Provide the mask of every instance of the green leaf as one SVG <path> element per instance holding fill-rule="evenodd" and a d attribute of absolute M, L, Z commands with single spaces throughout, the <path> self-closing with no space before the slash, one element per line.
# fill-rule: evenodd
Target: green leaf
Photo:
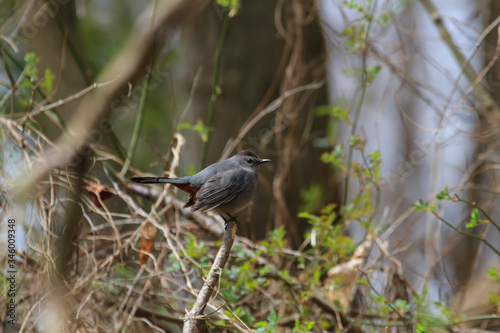
<path fill-rule="evenodd" d="M 292 333 L 306 333 L 310 332 L 313 327 L 314 327 L 315 323 L 314 321 L 309 321 L 303 324 L 301 322 L 299 318 L 296 318 L 295 321 L 295 325 L 292 331 Z"/>
<path fill-rule="evenodd" d="M 365 140 L 362 140 L 359 136 L 355 135 L 354 135 L 350 137 L 349 144 L 352 148 L 356 150 L 363 151 L 365 143 Z"/>
<path fill-rule="evenodd" d="M 466 225 L 467 228 L 472 228 L 480 224 L 483 224 L 488 222 L 488 221 L 481 219 L 479 215 L 479 210 L 476 208 L 474 208 L 471 212 L 470 220 Z"/>
<path fill-rule="evenodd" d="M 337 145 L 334 149 L 334 150 L 330 152 L 326 152 L 322 154 L 321 159 L 323 163 L 332 165 L 334 168 L 338 168 L 338 169 L 342 168 L 344 163 L 343 154 L 343 148 L 341 145 Z"/>
<path fill-rule="evenodd" d="M 203 142 L 209 141 L 208 140 L 208 133 L 209 133 L 211 129 L 206 126 L 205 125 L 202 120 L 198 120 L 196 124 L 194 125 L 188 122 L 184 122 L 181 124 L 177 125 L 177 130 L 188 129 L 188 130 L 192 130 L 198 133 L 200 136 Z"/>
<path fill-rule="evenodd" d="M 227 8 L 230 10 L 229 15 L 229 17 L 231 17 L 235 16 L 241 7 L 241 0 L 217 0 L 217 4 L 218 4 L 223 7 Z"/>
<path fill-rule="evenodd" d="M 38 81 L 38 71 L 37 66 L 40 60 L 36 55 L 35 53 L 30 52 L 25 55 L 24 59 L 26 63 L 26 76 L 30 78 L 31 82 Z"/>
<path fill-rule="evenodd" d="M 207 142 L 208 140 L 208 134 L 210 130 L 209 128 L 205 126 L 203 122 L 200 120 L 199 119 L 196 125 L 195 125 L 193 129 L 200 134 L 201 138 L 203 142 Z"/>
<path fill-rule="evenodd" d="M 197 169 L 194 165 L 190 165 L 192 166 L 189 166 L 188 171 L 188 175 L 193 175 L 197 173 Z"/>
<path fill-rule="evenodd" d="M 415 330 L 416 330 L 417 333 L 424 333 L 428 332 L 427 328 L 420 323 L 418 323 Z"/>
<path fill-rule="evenodd" d="M 490 295 L 489 303 L 497 307 L 498 309 L 500 306 L 500 294 L 499 294 L 495 292 L 491 292 Z"/>
<path fill-rule="evenodd" d="M 429 205 L 421 199 L 420 199 L 418 203 L 419 204 L 414 204 L 413 207 L 416 211 L 420 211 L 425 210 L 427 209 Z"/>
<path fill-rule="evenodd" d="M 371 83 L 376 77 L 380 71 L 381 71 L 382 67 L 378 65 L 374 65 L 376 66 L 372 66 L 367 69 L 367 80 L 366 78 L 367 83 Z"/>
<path fill-rule="evenodd" d="M 190 123 L 186 121 L 184 122 L 183 123 L 178 125 L 177 128 L 178 130 L 187 129 L 192 129 L 192 127 L 191 123 Z"/>
<path fill-rule="evenodd" d="M 500 275 L 497 267 L 494 267 L 490 269 L 489 268 L 488 273 L 489 277 L 497 281 L 500 281 Z"/>
<path fill-rule="evenodd" d="M 367 281 L 366 277 L 363 277 L 359 279 L 355 282 L 362 285 L 368 285 L 368 279 Z"/>
<path fill-rule="evenodd" d="M 55 75 L 53 74 L 49 68 L 46 68 L 44 75 L 44 79 L 41 85 L 42 88 L 47 95 L 48 95 L 52 94 L 53 88 L 53 83 L 55 79 Z"/>
<path fill-rule="evenodd" d="M 337 105 L 323 105 L 315 108 L 315 114 L 318 116 L 331 116 L 335 118 L 339 119 L 350 124 L 351 123 L 349 117 L 349 108 L 347 107 L 342 108 L 341 106 Z"/>
<path fill-rule="evenodd" d="M 466 224 L 466 228 L 473 228 L 477 226 L 477 225 L 476 221 L 471 220 Z"/>
<path fill-rule="evenodd" d="M 440 200 L 444 199 L 448 199 L 449 197 L 448 186 L 446 186 L 445 189 L 438 194 L 437 193 L 436 198 Z"/>
<path fill-rule="evenodd" d="M 313 280 L 315 285 L 319 285 L 320 283 L 321 275 L 321 271 L 320 269 L 316 269 L 314 272 L 314 280 Z"/>
<path fill-rule="evenodd" d="M 303 204 L 299 208 L 299 210 L 309 212 L 314 212 L 318 210 L 322 204 L 322 195 L 323 197 L 321 186 L 318 184 L 311 184 L 308 189 L 301 189 L 300 193 L 303 201 Z M 299 213 L 299 217 L 301 217 L 300 215 Z"/>
<path fill-rule="evenodd" d="M 476 208 L 474 208 L 471 213 L 471 219 L 477 220 L 481 219 L 479 217 L 479 210 Z"/>
<path fill-rule="evenodd" d="M 272 309 L 270 315 L 267 319 L 267 323 L 266 321 L 262 321 L 255 324 L 255 326 L 259 328 L 254 332 L 259 333 L 272 333 L 277 331 L 279 321 L 280 321 L 282 317 L 281 316 L 277 316 L 275 309 Z"/>

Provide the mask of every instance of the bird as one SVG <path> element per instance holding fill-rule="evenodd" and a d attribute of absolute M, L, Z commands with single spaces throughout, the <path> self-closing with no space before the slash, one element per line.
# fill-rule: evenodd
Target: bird
<path fill-rule="evenodd" d="M 220 215 L 224 219 L 226 227 L 229 220 L 238 223 L 237 217 L 234 215 L 248 206 L 254 196 L 258 180 L 258 172 L 257 167 L 264 163 L 271 162 L 271 159 L 261 159 L 253 152 L 249 150 L 244 150 L 227 159 L 210 165 L 196 174 L 189 176 L 173 178 L 155 177 L 134 177 L 130 178 L 131 181 L 142 184 L 165 183 L 171 184 L 189 194 L 189 198 L 184 207 L 190 207 L 193 212 L 198 210 L 205 211 L 211 210 Z"/>

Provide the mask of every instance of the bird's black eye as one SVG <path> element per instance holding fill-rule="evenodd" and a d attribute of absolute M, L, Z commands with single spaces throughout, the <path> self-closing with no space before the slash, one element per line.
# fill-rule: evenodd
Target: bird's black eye
<path fill-rule="evenodd" d="M 252 163 L 252 160 L 249 158 L 248 158 L 244 160 L 246 161 L 246 162 L 250 164 Z"/>

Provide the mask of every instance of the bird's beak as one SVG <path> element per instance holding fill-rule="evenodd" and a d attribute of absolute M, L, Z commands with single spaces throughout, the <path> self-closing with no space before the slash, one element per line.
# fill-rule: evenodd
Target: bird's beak
<path fill-rule="evenodd" d="M 260 161 L 259 159 L 258 165 L 269 162 L 271 162 L 271 160 L 269 159 L 261 159 Z"/>

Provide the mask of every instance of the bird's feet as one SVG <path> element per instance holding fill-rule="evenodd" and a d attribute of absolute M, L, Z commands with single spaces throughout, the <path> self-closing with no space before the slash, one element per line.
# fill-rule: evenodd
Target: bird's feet
<path fill-rule="evenodd" d="M 224 220 L 224 225 L 226 231 L 227 229 L 228 222 L 232 222 L 236 224 L 238 227 L 238 221 L 237 217 L 233 216 L 229 214 L 226 214 L 230 217 L 228 218 L 227 218 L 223 216 L 222 216 Z"/>

